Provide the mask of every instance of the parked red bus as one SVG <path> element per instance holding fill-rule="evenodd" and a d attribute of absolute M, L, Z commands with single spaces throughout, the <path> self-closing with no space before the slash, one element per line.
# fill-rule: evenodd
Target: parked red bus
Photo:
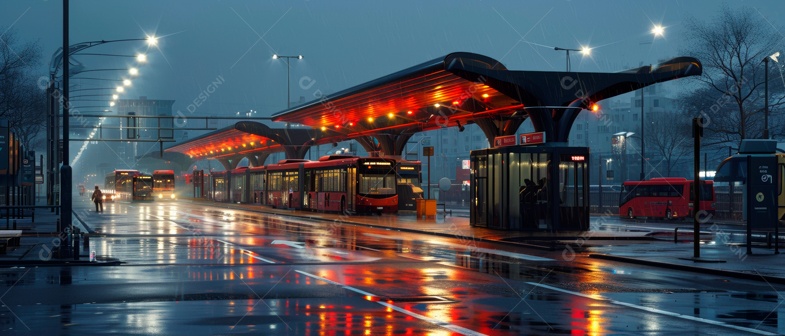
<path fill-rule="evenodd" d="M 395 160 L 382 158 L 361 158 L 356 156 L 332 155 L 320 158 L 319 161 L 297 160 L 283 160 L 278 163 L 265 166 L 267 179 L 265 187 L 266 204 L 276 207 L 322 211 L 362 213 L 396 213 L 398 209 L 396 166 Z"/>
<path fill-rule="evenodd" d="M 692 191 L 693 181 L 685 178 L 653 178 L 646 181 L 624 181 L 621 193 L 619 210 L 620 216 L 628 218 L 642 217 L 670 219 L 692 217 L 694 197 Z M 715 211 L 715 196 L 713 181 L 702 181 L 701 198 L 700 208 L 711 213 Z"/>

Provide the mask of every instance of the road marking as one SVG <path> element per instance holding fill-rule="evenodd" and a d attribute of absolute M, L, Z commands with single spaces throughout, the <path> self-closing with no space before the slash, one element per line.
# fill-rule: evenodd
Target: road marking
<path fill-rule="evenodd" d="M 259 256 L 254 252 L 240 247 L 230 242 L 221 239 L 211 238 L 212 239 L 228 246 L 233 246 L 241 251 L 242 253 L 247 255 L 252 258 L 271 264 L 275 264 L 276 262 Z M 173 219 L 168 219 L 173 223 L 178 226 L 189 231 L 192 231 L 192 227 L 189 227 L 182 225 Z M 149 216 L 154 217 L 164 220 L 164 219 L 158 216 L 154 215 Z"/>
<path fill-rule="evenodd" d="M 746 332 L 763 335 L 776 335 L 778 334 L 755 329 L 742 327 L 733 325 L 718 321 L 671 312 L 655 308 L 647 307 L 629 303 L 614 300 L 606 298 L 600 295 L 589 295 L 539 283 L 527 282 L 527 284 L 537 287 L 541 287 L 555 291 L 599 301 L 604 301 L 608 303 L 632 308 L 652 313 L 678 318 L 695 322 L 699 322 Z"/>
<path fill-rule="evenodd" d="M 460 334 L 474 336 L 479 336 L 486 335 L 481 333 L 449 323 L 440 320 L 415 313 L 386 302 L 376 301 L 376 303 L 399 312 L 410 316 L 433 324 Z M 360 294 L 366 296 L 379 297 L 381 296 L 366 292 L 357 288 L 349 286 L 306 272 L 298 270 L 294 271 L 306 276 L 332 284 Z"/>

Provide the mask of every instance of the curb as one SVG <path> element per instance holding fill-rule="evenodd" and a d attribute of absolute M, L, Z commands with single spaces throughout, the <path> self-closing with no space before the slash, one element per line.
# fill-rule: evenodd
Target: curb
<path fill-rule="evenodd" d="M 649 266 L 672 269 L 690 272 L 702 273 L 748 280 L 769 282 L 770 283 L 785 284 L 785 278 L 768 276 L 760 274 L 756 274 L 725 270 L 721 270 L 709 268 L 660 262 L 628 257 L 624 257 L 604 254 L 589 254 L 587 257 L 592 258 L 623 262 Z"/>
<path fill-rule="evenodd" d="M 560 237 L 552 236 L 530 237 L 517 237 L 501 239 L 489 239 L 465 234 L 461 229 L 454 233 L 446 233 L 420 230 L 416 229 L 392 227 L 383 225 L 377 225 L 347 220 L 346 216 L 335 219 L 325 218 L 304 213 L 284 213 L 282 209 L 275 209 L 282 212 L 272 211 L 265 211 L 262 209 L 248 209 L 243 206 L 232 203 L 220 203 L 233 209 L 265 214 L 270 214 L 286 216 L 323 222 L 332 222 L 341 225 L 352 225 L 384 230 L 392 230 L 402 232 L 424 234 L 466 240 L 489 243 L 495 243 L 509 246 L 522 247 L 548 251 L 554 251 L 563 249 L 567 245 L 574 245 L 573 242 L 580 240 L 633 240 L 656 241 L 662 240 L 652 237 L 643 236 L 637 237 L 598 237 L 574 235 Z M 517 242 L 513 239 L 547 242 L 551 242 L 551 245 L 541 245 L 529 243 Z M 555 242 L 562 242 L 556 246 Z M 196 203 L 200 201 L 190 201 Z"/>
<path fill-rule="evenodd" d="M 114 261 L 100 261 L 94 262 L 74 260 L 50 260 L 46 261 L 40 260 L 16 260 L 12 261 L 8 260 L 0 260 L 0 267 L 26 266 L 45 267 L 68 266 L 118 266 L 122 264 L 122 262 L 118 260 Z"/>

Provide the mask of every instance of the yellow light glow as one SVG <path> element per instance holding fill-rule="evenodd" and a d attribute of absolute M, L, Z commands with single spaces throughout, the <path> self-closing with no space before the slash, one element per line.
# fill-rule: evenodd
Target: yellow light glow
<path fill-rule="evenodd" d="M 374 118 L 373 117 L 369 117 L 367 118 L 368 122 L 373 122 L 374 120 Z"/>

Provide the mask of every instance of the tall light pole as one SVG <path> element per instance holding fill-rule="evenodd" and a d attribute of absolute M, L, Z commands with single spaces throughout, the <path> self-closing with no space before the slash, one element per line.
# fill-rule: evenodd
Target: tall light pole
<path fill-rule="evenodd" d="M 72 171 L 69 161 L 69 130 L 70 124 L 69 107 L 70 109 L 69 94 L 70 60 L 70 56 L 80 51 L 97 45 L 114 42 L 135 41 L 147 41 L 149 45 L 155 45 L 158 40 L 151 35 L 143 39 L 130 39 L 106 41 L 104 40 L 87 42 L 71 45 L 69 39 L 69 0 L 63 0 L 63 35 L 62 47 L 55 52 L 50 63 L 50 81 L 47 89 L 49 97 L 49 122 L 50 130 L 46 133 L 51 139 L 47 142 L 50 160 L 48 169 L 51 173 L 49 181 L 51 182 L 53 177 L 58 176 L 54 171 L 54 166 L 58 164 L 60 160 L 56 158 L 59 151 L 59 136 L 57 130 L 58 115 L 55 108 L 58 100 L 55 93 L 55 83 L 58 71 L 61 66 L 63 70 L 62 79 L 61 96 L 63 111 L 63 140 L 62 165 L 59 172 L 60 188 L 59 194 L 60 198 L 60 221 L 61 225 L 58 229 L 64 232 L 65 228 L 71 229 L 72 223 Z M 54 197 L 50 197 L 50 203 L 54 206 Z M 51 195 L 54 190 L 53 186 L 47 193 Z M 66 247 L 69 242 L 65 241 Z"/>
<path fill-rule="evenodd" d="M 588 47 L 582 45 L 581 49 L 574 49 L 568 48 L 554 47 L 554 50 L 559 51 L 565 51 L 566 53 L 566 72 L 570 72 L 571 68 L 570 51 L 574 51 L 579 52 L 585 56 L 590 54 L 592 50 Z"/>
<path fill-rule="evenodd" d="M 291 56 L 284 56 L 275 54 L 271 57 L 275 60 L 276 59 L 282 58 L 286 60 L 287 70 L 287 108 L 291 107 L 290 106 L 290 65 L 289 60 L 292 59 L 303 59 L 303 55 Z"/>
<path fill-rule="evenodd" d="M 641 91 L 641 125 L 640 130 L 641 136 L 640 134 L 641 142 L 641 160 L 640 177 L 640 181 L 645 181 L 645 133 L 644 128 L 645 130 L 644 117 L 645 113 L 644 108 L 644 89 L 642 86 Z"/>
<path fill-rule="evenodd" d="M 644 94 L 644 89 L 642 86 L 641 91 L 641 128 L 640 126 L 641 153 L 640 181 L 645 180 L 645 140 L 645 125 Z M 655 38 L 664 36 L 664 32 L 665 28 L 660 25 L 655 25 L 651 31 Z"/>
<path fill-rule="evenodd" d="M 768 78 L 769 66 L 768 68 L 769 59 L 774 60 L 772 61 L 778 62 L 778 58 L 780 55 L 779 51 L 774 53 L 774 54 L 767 56 L 763 59 L 765 66 L 765 71 L 764 86 L 765 90 L 764 101 L 765 106 L 764 110 L 764 124 L 763 139 L 769 139 L 768 121 L 769 109 Z"/>

